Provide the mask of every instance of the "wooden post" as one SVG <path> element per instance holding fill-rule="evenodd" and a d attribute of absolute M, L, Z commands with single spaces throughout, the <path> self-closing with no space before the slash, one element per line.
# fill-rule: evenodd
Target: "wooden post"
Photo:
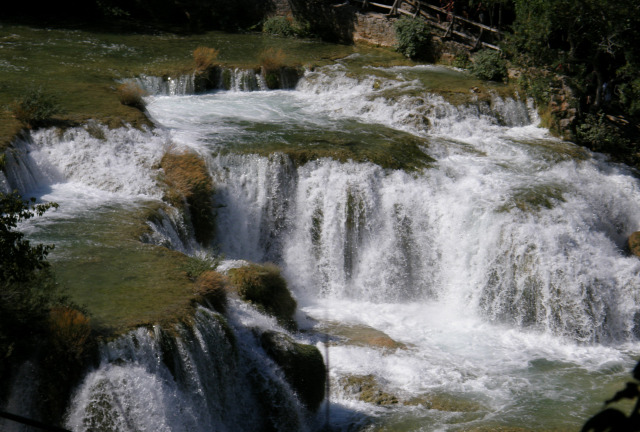
<path fill-rule="evenodd" d="M 362 6 L 363 10 L 364 9 L 368 8 L 369 4 L 368 0 L 364 0 Z"/>
<path fill-rule="evenodd" d="M 453 30 L 454 20 L 455 22 L 455 18 L 452 14 L 451 19 L 451 21 L 443 37 L 446 38 L 450 36 L 451 36 Z"/>
<path fill-rule="evenodd" d="M 403 0 L 395 0 L 393 5 L 389 13 L 390 17 L 392 15 L 397 15 L 398 12 L 397 11 L 402 1 Z"/>
<path fill-rule="evenodd" d="M 474 49 L 478 49 L 481 45 L 481 40 L 483 33 L 484 29 L 482 28 L 480 28 L 480 32 L 476 41 L 474 45 Z"/>
<path fill-rule="evenodd" d="M 415 11 L 414 15 L 414 19 L 417 18 L 420 13 L 421 7 L 421 2 L 420 0 L 416 0 L 414 5 Z"/>

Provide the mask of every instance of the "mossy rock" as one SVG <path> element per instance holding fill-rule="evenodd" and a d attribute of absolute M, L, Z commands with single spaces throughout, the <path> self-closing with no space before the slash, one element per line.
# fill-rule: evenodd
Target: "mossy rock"
<path fill-rule="evenodd" d="M 217 311 L 223 313 L 226 311 L 227 301 L 227 279 L 221 274 L 212 270 L 208 270 L 199 275 L 195 282 L 196 301 L 205 305 L 213 307 Z"/>
<path fill-rule="evenodd" d="M 321 354 L 315 346 L 297 343 L 290 337 L 283 333 L 267 331 L 260 336 L 261 345 L 268 355 L 281 367 L 286 379 L 304 404 L 311 410 L 317 410 L 325 396 L 326 368 Z"/>
<path fill-rule="evenodd" d="M 640 231 L 638 231 L 631 234 L 628 240 L 628 246 L 631 253 L 636 256 L 640 257 Z"/>
<path fill-rule="evenodd" d="M 161 160 L 160 167 L 165 171 L 162 179 L 166 185 L 164 199 L 171 204 L 178 208 L 184 208 L 186 202 L 186 209 L 193 227 L 196 240 L 205 246 L 209 244 L 212 238 L 215 227 L 215 216 L 213 210 L 213 182 L 203 159 L 196 154 L 187 152 L 179 153 L 167 152 Z"/>
<path fill-rule="evenodd" d="M 356 394 L 359 400 L 371 404 L 383 406 L 395 405 L 399 403 L 400 401 L 397 396 L 383 391 L 381 387 L 373 375 L 366 375 L 364 376 L 347 376 L 340 379 L 339 383 L 343 389 L 349 393 Z"/>
<path fill-rule="evenodd" d="M 421 396 L 410 399 L 404 402 L 404 405 L 412 406 L 416 406 L 420 405 L 426 408 L 446 412 L 476 412 L 482 409 L 481 405 L 476 402 L 446 394 L 431 394 L 429 395 Z"/>
<path fill-rule="evenodd" d="M 385 333 L 374 328 L 364 325 L 346 325 L 338 323 L 331 323 L 324 328 L 324 331 L 334 336 L 345 339 L 345 343 L 351 345 L 373 347 L 385 350 L 408 349 L 406 345 L 393 339 Z"/>
<path fill-rule="evenodd" d="M 297 304 L 287 287 L 286 280 L 281 276 L 279 268 L 274 265 L 251 264 L 240 268 L 230 269 L 228 273 L 230 283 L 242 299 L 251 303 L 260 309 L 276 318 L 280 324 L 290 329 L 296 329 L 296 324 L 294 318 Z"/>

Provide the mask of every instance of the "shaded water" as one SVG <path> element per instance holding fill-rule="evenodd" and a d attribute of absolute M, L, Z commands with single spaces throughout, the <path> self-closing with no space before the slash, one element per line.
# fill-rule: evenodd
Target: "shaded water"
<path fill-rule="evenodd" d="M 541 430 L 578 428 L 624 380 L 638 353 L 636 321 L 639 262 L 624 252 L 626 237 L 640 226 L 640 197 L 637 180 L 629 171 L 552 137 L 536 126 L 536 115 L 525 102 L 490 93 L 457 107 L 429 91 L 441 85 L 459 89 L 475 85 L 460 73 L 435 67 L 361 69 L 357 57 L 307 73 L 294 91 L 218 92 L 202 95 L 150 96 L 147 109 L 160 128 L 152 132 L 104 131 L 105 140 L 75 129 L 60 137 L 45 131 L 36 133 L 26 145 L 28 163 L 10 163 L 12 169 L 29 169 L 34 177 L 15 171 L 25 190 L 59 203 L 61 210 L 25 227 L 34 239 L 60 243 L 52 258 L 64 266 L 73 266 L 72 254 L 93 255 L 86 243 L 97 244 L 96 258 L 111 244 L 126 245 L 118 227 L 141 207 L 157 205 L 162 192 L 155 184 L 157 163 L 165 149 L 192 149 L 205 157 L 216 185 L 217 246 L 228 260 L 274 261 L 281 266 L 301 309 L 298 319 L 308 341 L 324 347 L 324 331 L 330 332 L 331 423 L 337 430 L 468 430 L 509 426 Z M 136 354 L 109 354 L 117 348 L 106 348 L 101 368 L 87 377 L 69 409 L 68 427 L 82 431 L 93 408 L 106 394 L 123 402 L 123 411 L 106 415 L 114 424 L 165 430 L 252 430 L 256 419 L 219 398 L 253 398 L 243 376 L 254 366 L 270 377 L 271 369 L 257 367 L 251 353 L 255 344 L 242 325 L 272 328 L 275 324 L 235 303 L 233 330 L 243 345 L 241 360 L 226 373 L 240 375 L 201 392 L 199 386 L 209 386 L 198 363 L 184 378 L 173 380 L 158 359 L 158 337 L 141 330 L 115 343 L 137 345 Z M 342 384 L 352 377 L 372 377 L 379 391 L 395 396 L 396 403 L 384 407 L 362 401 L 362 393 Z M 397 344 L 350 343 L 340 326 L 373 329 Z M 284 397 L 284 416 L 294 415 L 286 428 L 314 429 L 320 422 L 299 413 L 294 398 Z M 154 241 L 194 254 L 197 247 L 183 244 L 168 223 L 155 226 Z M 66 240 L 64 225 L 83 227 L 96 222 L 97 230 L 79 240 Z M 140 403 L 160 414 L 165 406 L 182 407 L 169 417 L 141 412 Z M 181 350 L 181 357 L 190 359 L 197 344 Z M 120 383 L 138 380 L 147 384 L 130 389 Z M 198 340 L 201 351 L 215 351 L 207 341 Z M 108 280 L 108 284 L 130 289 L 123 281 Z M 221 412 L 241 419 L 234 425 Z"/>

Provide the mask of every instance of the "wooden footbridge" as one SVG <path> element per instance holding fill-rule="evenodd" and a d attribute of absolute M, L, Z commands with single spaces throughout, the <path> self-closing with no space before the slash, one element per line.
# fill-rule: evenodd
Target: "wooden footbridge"
<path fill-rule="evenodd" d="M 391 0 L 386 2 L 382 0 L 373 1 L 367 0 L 352 0 L 361 4 L 363 9 L 384 11 L 390 16 L 405 15 L 415 17 L 419 16 L 428 21 L 432 28 L 436 29 L 440 32 L 439 36 L 444 39 L 453 39 L 472 49 L 486 48 L 500 51 L 500 48 L 494 43 L 502 38 L 502 32 L 498 29 L 456 14 L 451 10 L 436 6 L 421 0 Z"/>

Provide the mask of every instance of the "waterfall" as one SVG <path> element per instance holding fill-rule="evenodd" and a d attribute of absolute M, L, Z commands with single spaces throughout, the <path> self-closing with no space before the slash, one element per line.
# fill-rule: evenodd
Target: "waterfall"
<path fill-rule="evenodd" d="M 222 316 L 203 307 L 196 312 L 194 326 L 179 324 L 173 329 L 163 329 L 157 326 L 152 329 L 140 328 L 103 346 L 100 366 L 88 374 L 74 396 L 66 424 L 72 431 L 108 430 L 207 431 L 267 430 L 290 431 L 304 431 L 309 422 L 304 411 L 273 363 L 257 344 L 253 332 L 230 327 Z M 238 310 L 236 319 L 256 319 L 255 312 Z"/>
<path fill-rule="evenodd" d="M 216 220 L 215 250 L 205 251 L 189 235 L 179 212 L 162 204 L 141 240 L 191 254 L 219 251 L 227 269 L 244 260 L 279 264 L 299 306 L 298 325 L 307 332 L 294 335 L 313 343 L 326 331 L 331 353 L 332 427 L 345 431 L 368 427 L 423 429 L 505 425 L 549 429 L 571 429 L 602 403 L 601 389 L 620 379 L 638 351 L 639 261 L 626 252 L 626 238 L 640 227 L 640 187 L 631 170 L 554 137 L 540 127 L 531 102 L 493 92 L 463 94 L 464 103 L 454 103 L 448 93 L 431 90 L 450 79 L 463 80 L 459 73 L 436 67 L 365 68 L 353 73 L 346 61 L 307 72 L 294 90 L 247 92 L 253 76 L 238 74 L 224 90 L 201 95 L 150 90 L 147 108 L 157 130 L 82 128 L 38 131 L 17 143 L 7 157 L 6 184 L 60 204 L 54 215 L 45 214 L 41 236 L 56 232 L 56 223 L 90 218 L 97 207 L 105 213 L 142 202 L 161 202 L 159 162 L 167 149 L 190 150 L 203 157 L 213 179 Z M 193 326 L 140 328 L 104 346 L 99 368 L 88 372 L 68 411 L 67 426 L 80 432 L 105 423 L 114 429 L 203 430 L 316 430 L 319 420 L 305 411 L 255 337 L 257 333 L 278 327 L 247 305 L 232 302 L 227 329 L 217 313 L 200 308 Z M 362 392 L 341 383 L 364 378 L 397 404 L 381 408 L 360 398 Z M 384 164 L 403 160 L 407 150 L 424 164 Z M 387 346 L 364 340 L 358 332 L 371 332 Z M 37 220 L 24 226 L 38 235 Z M 434 403 L 437 397 L 454 404 Z"/>

